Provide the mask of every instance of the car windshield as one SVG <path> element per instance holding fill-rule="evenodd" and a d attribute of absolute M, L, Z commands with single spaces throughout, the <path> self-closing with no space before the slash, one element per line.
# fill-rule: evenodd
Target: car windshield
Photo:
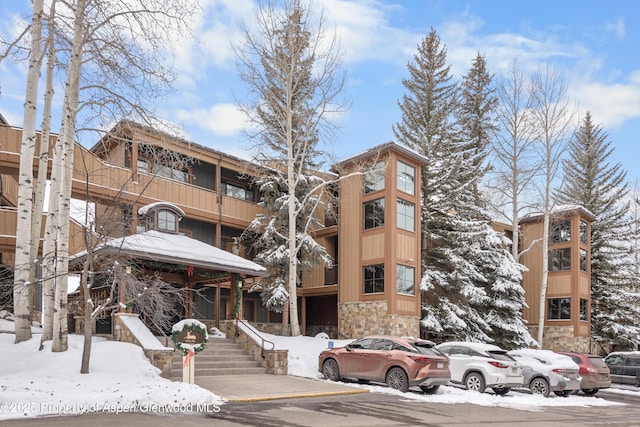
<path fill-rule="evenodd" d="M 436 349 L 432 343 L 426 342 L 421 342 L 417 341 L 419 342 L 413 342 L 412 345 L 419 353 L 427 355 L 437 355 L 441 357 L 442 353 Z"/>
<path fill-rule="evenodd" d="M 498 360 L 507 361 L 513 361 L 516 359 L 514 359 L 505 352 L 507 351 L 499 350 L 491 350 L 487 351 L 487 353 L 494 358 Z"/>

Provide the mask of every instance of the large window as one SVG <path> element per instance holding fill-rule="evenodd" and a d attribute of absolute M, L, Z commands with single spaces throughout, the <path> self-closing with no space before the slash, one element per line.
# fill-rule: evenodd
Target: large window
<path fill-rule="evenodd" d="M 415 168 L 400 161 L 398 161 L 397 166 L 397 189 L 404 192 L 412 195 L 415 194 Z"/>
<path fill-rule="evenodd" d="M 412 267 L 401 265 L 397 265 L 396 287 L 396 291 L 400 294 L 404 294 L 415 295 L 415 273 L 414 275 L 415 269 Z"/>
<path fill-rule="evenodd" d="M 587 250 L 583 249 L 580 249 L 580 271 L 587 272 L 588 268 L 588 254 Z"/>
<path fill-rule="evenodd" d="M 377 199 L 364 203 L 363 210 L 363 214 L 364 216 L 363 221 L 365 230 L 384 226 L 384 199 Z"/>
<path fill-rule="evenodd" d="M 548 301 L 548 320 L 565 320 L 571 318 L 571 298 L 549 298 Z"/>
<path fill-rule="evenodd" d="M 580 242 L 584 244 L 587 244 L 588 240 L 588 225 L 585 221 L 580 221 L 580 226 L 579 224 L 580 230 Z"/>
<path fill-rule="evenodd" d="M 157 228 L 160 230 L 175 232 L 177 231 L 177 225 L 178 221 L 176 215 L 166 210 L 159 210 L 157 213 Z"/>
<path fill-rule="evenodd" d="M 363 291 L 365 294 L 378 293 L 384 293 L 384 264 L 378 264 L 363 267 Z"/>
<path fill-rule="evenodd" d="M 583 321 L 588 321 L 588 300 L 586 299 L 581 298 L 580 301 L 580 320 Z"/>
<path fill-rule="evenodd" d="M 571 269 L 571 248 L 565 248 L 563 249 L 555 249 L 549 251 L 548 265 L 549 271 L 563 271 Z"/>
<path fill-rule="evenodd" d="M 562 221 L 555 221 L 550 224 L 550 228 L 549 239 L 550 243 L 558 243 L 567 242 L 571 241 L 571 220 L 564 220 Z"/>
<path fill-rule="evenodd" d="M 365 194 L 377 191 L 383 190 L 385 185 L 385 163 L 381 161 L 375 164 L 365 173 L 364 178 L 364 192 Z"/>
<path fill-rule="evenodd" d="M 222 182 L 221 185 L 222 194 L 231 197 L 238 199 L 249 201 L 253 201 L 254 197 L 253 196 L 253 191 L 240 186 L 229 183 Z"/>
<path fill-rule="evenodd" d="M 402 199 L 397 199 L 397 226 L 400 228 L 411 231 L 415 231 L 415 204 L 411 202 L 406 201 Z"/>

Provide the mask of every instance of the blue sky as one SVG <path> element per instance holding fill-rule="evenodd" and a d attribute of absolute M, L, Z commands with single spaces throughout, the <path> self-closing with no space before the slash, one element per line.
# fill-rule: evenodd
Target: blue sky
<path fill-rule="evenodd" d="M 432 1 L 324 0 L 324 5 L 330 24 L 335 25 L 346 55 L 344 64 L 348 79 L 344 94 L 351 102 L 351 109 L 338 119 L 341 129 L 334 141 L 325 141 L 325 148 L 340 159 L 393 139 L 392 125 L 401 119 L 397 103 L 404 93 L 401 81 L 407 74 L 407 64 L 413 57 L 417 44 L 434 27 L 448 51 L 448 59 L 456 78 L 466 73 L 477 51 L 486 56 L 489 69 L 499 75 L 516 57 L 524 69 L 531 71 L 548 62 L 562 72 L 569 85 L 569 95 L 579 106 L 580 118 L 589 109 L 595 122 L 603 125 L 615 150 L 610 162 L 623 164 L 631 185 L 640 177 L 640 57 L 640 3 L 630 0 L 595 1 L 591 0 L 522 1 L 506 0 L 452 0 Z M 235 62 L 231 46 L 241 40 L 241 22 L 252 18 L 253 0 L 202 0 L 203 11 L 194 24 L 199 43 L 176 36 L 175 63 L 180 75 L 175 93 L 157 104 L 159 115 L 183 127 L 186 138 L 200 144 L 245 157 L 246 140 L 241 131 L 246 124 L 234 105 L 235 99 L 244 99 L 247 89 L 236 77 Z M 3 63 L 0 67 L 0 112 L 13 124 L 20 126 L 26 68 Z M 31 3 L 0 0 L 0 28 L 5 35 L 15 32 L 16 16 L 25 16 Z"/>

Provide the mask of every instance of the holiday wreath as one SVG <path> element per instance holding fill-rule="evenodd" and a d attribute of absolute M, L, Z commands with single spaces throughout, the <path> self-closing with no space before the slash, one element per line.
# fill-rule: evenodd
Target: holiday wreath
<path fill-rule="evenodd" d="M 206 329 L 206 325 L 199 321 L 194 319 L 185 319 L 175 324 L 172 328 L 171 338 L 176 349 L 180 350 L 185 357 L 190 353 L 196 353 L 202 351 L 208 341 L 208 334 Z"/>

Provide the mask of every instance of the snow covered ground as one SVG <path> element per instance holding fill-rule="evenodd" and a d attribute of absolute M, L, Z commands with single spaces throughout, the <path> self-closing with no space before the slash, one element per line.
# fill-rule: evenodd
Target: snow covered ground
<path fill-rule="evenodd" d="M 0 419 L 18 419 L 49 415 L 67 415 L 91 412 L 115 412 L 133 411 L 154 413 L 187 412 L 217 412 L 224 404 L 224 399 L 198 386 L 170 381 L 159 377 L 159 370 L 150 364 L 139 347 L 131 344 L 108 341 L 103 338 L 94 338 L 91 359 L 90 374 L 79 374 L 82 349 L 82 336 L 69 335 L 69 351 L 61 353 L 52 353 L 48 342 L 42 351 L 38 351 L 40 341 L 39 328 L 33 328 L 34 339 L 14 345 L 14 323 L 0 318 Z M 436 394 L 401 393 L 385 387 L 344 383 L 348 386 L 368 389 L 372 392 L 394 394 L 407 399 L 446 404 L 468 403 L 486 406 L 498 406 L 539 412 L 548 406 L 599 406 L 620 404 L 603 399 L 579 395 L 562 398 L 553 396 L 549 398 L 511 391 L 507 396 L 499 396 L 489 393 L 476 393 L 449 386 L 441 387 Z M 318 353 L 329 345 L 327 339 L 308 337 L 286 337 L 264 334 L 266 338 L 274 342 L 277 349 L 289 349 L 289 374 L 325 381 L 317 370 Z M 334 346 L 346 345 L 349 340 L 333 340 Z M 631 390 L 627 393 L 640 394 Z"/>

